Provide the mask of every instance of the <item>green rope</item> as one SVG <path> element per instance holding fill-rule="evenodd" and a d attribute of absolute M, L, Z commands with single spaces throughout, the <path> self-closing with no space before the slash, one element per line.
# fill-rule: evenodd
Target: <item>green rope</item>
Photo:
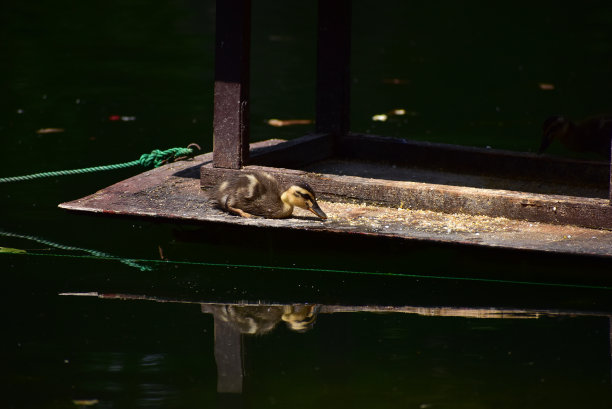
<path fill-rule="evenodd" d="M 57 243 L 34 236 L 9 232 L 0 230 L 0 236 L 31 240 L 63 250 L 78 251 L 89 253 L 84 255 L 49 253 L 37 253 L 29 250 L 16 252 L 0 252 L 0 254 L 22 256 L 26 255 L 44 257 L 54 257 L 78 259 L 86 259 L 106 261 L 118 261 L 132 267 L 137 268 L 141 271 L 153 271 L 154 268 L 145 264 L 160 265 L 172 265 L 177 266 L 181 265 L 202 267 L 268 270 L 276 271 L 331 273 L 364 276 L 374 276 L 397 277 L 415 279 L 482 282 L 515 285 L 590 289 L 612 291 L 612 286 L 601 285 L 530 281 L 510 280 L 476 277 L 447 276 L 403 273 L 396 273 L 323 268 L 311 267 L 298 267 L 263 265 L 256 264 L 252 265 L 231 263 L 219 263 L 199 261 L 166 260 L 150 259 L 123 258 L 96 250 L 86 249 Z"/>
<path fill-rule="evenodd" d="M 245 269 L 271 270 L 301 272 L 313 272 L 332 273 L 363 276 L 374 276 L 397 277 L 413 279 L 423 279 L 453 281 L 463 281 L 493 283 L 501 284 L 565 288 L 603 290 L 608 291 L 612 291 L 612 286 L 550 282 L 528 281 L 509 280 L 475 277 L 442 276 L 418 274 L 363 271 L 318 268 L 291 267 L 285 266 L 254 265 L 223 263 L 216 263 L 196 261 L 162 260 L 148 259 L 127 259 L 132 263 L 138 263 L 139 267 L 144 267 L 140 264 L 169 265 L 182 265 L 204 267 L 215 267 Z M 37 253 L 27 251 L 24 253 L 2 253 L 7 255 L 24 256 L 28 255 L 33 256 L 100 260 L 125 262 L 125 260 L 114 256 L 109 257 L 100 255 L 81 255 Z"/>
<path fill-rule="evenodd" d="M 0 178 L 0 183 L 24 181 L 48 177 L 52 177 L 79 174 L 121 169 L 141 165 L 145 167 L 153 166 L 158 167 L 166 163 L 173 162 L 181 159 L 194 157 L 196 150 L 200 148 L 195 144 L 191 144 L 186 148 L 179 147 L 162 150 L 157 149 L 148 154 L 141 155 L 140 159 L 124 163 L 91 167 L 79 169 L 45 172 L 21 176 Z"/>
<path fill-rule="evenodd" d="M 69 251 L 76 251 L 88 253 L 92 258 L 107 260 L 117 260 L 124 264 L 138 269 L 141 271 L 153 271 L 153 268 L 148 266 L 144 266 L 133 260 L 119 257 L 101 251 L 66 245 L 58 243 L 34 236 L 8 232 L 0 230 L 0 236 L 22 239 L 33 241 L 59 249 Z M 29 251 L 24 251 L 23 254 L 37 254 L 35 253 L 29 253 Z M 21 252 L 14 254 L 22 254 Z"/>

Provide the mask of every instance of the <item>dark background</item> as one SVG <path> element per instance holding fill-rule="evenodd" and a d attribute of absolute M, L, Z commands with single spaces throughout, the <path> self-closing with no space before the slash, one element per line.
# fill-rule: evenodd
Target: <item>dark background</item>
<path fill-rule="evenodd" d="M 524 305 L 553 308 L 566 303 L 584 310 L 607 309 L 609 289 L 454 282 L 407 277 L 369 276 L 373 272 L 512 279 L 516 271 L 539 282 L 560 283 L 589 271 L 594 286 L 606 285 L 610 263 L 603 260 L 508 252 L 486 252 L 464 247 L 282 234 L 163 222 L 72 214 L 58 209 L 56 204 L 82 197 L 141 171 L 132 169 L 0 185 L 0 247 L 15 249 L 0 254 L 0 270 L 3 274 L 3 408 L 75 408 L 74 399 L 99 399 L 98 407 L 207 407 L 217 402 L 212 319 L 191 305 L 59 296 L 62 291 L 111 291 L 226 302 L 249 301 L 458 305 Z M 612 4 L 595 0 L 572 6 L 555 2 L 380 2 L 357 0 L 353 6 L 353 26 L 351 122 L 354 131 L 433 141 L 534 152 L 539 146 L 541 121 L 558 113 L 576 119 L 611 111 Z M 0 177 L 133 161 L 146 152 L 198 142 L 206 152 L 212 148 L 212 101 L 214 50 L 214 1 L 12 1 L 0 5 Z M 501 321 L 355 313 L 320 317 L 312 331 L 298 335 L 281 326 L 271 335 L 246 338 L 249 371 L 247 401 L 252 407 L 456 407 L 475 408 L 610 407 L 609 319 L 598 317 Z M 258 1 L 253 3 L 251 139 L 293 138 L 311 131 L 309 126 L 272 128 L 267 119 L 314 119 L 316 5 L 311 2 Z M 407 114 L 374 123 L 372 116 L 403 108 Z M 550 147 L 550 154 L 577 156 L 557 144 Z M 282 270 L 282 266 L 346 271 Z M 62 128 L 62 132 L 40 133 L 47 128 Z"/>

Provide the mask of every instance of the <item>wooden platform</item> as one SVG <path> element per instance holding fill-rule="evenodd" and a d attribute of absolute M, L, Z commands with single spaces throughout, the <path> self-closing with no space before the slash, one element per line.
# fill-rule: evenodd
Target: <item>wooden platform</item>
<path fill-rule="evenodd" d="M 419 175 L 417 170 L 368 162 L 357 165 L 354 158 L 349 162 L 327 160 L 303 165 L 304 170 L 252 165 L 244 169 L 262 169 L 276 174 L 285 181 L 300 179 L 308 181 L 319 195 L 321 208 L 330 216 L 326 221 L 310 217 L 310 213 L 297 209 L 292 219 L 274 220 L 260 218 L 246 219 L 227 214 L 219 210 L 208 200 L 207 189 L 222 175 L 240 170 L 212 168 L 212 154 L 208 153 L 187 161 L 169 164 L 127 179 L 84 198 L 61 204 L 61 208 L 74 211 L 169 219 L 177 222 L 220 223 L 264 228 L 373 236 L 478 246 L 612 257 L 612 223 L 612 209 L 607 199 L 600 197 L 583 197 L 553 194 L 522 192 L 512 190 L 436 183 L 449 176 L 475 179 L 473 174 L 464 176 L 456 172 L 419 173 L 433 179 L 425 181 L 410 181 Z M 300 145 L 273 140 L 251 145 L 251 155 L 254 163 L 273 159 L 273 151 L 282 150 L 284 158 L 292 146 L 300 146 L 301 151 L 308 145 L 301 141 Z M 580 192 L 596 196 L 606 195 L 605 189 L 576 185 Z M 575 226 L 586 220 L 606 229 Z M 316 137 L 310 137 L 314 149 L 319 149 Z M 548 187 L 543 185 L 545 189 L 555 188 L 551 180 Z M 374 173 L 383 171 L 385 179 Z M 585 218 L 585 208 L 592 216 Z M 352 175 L 358 171 L 367 174 Z M 504 179 L 500 176 L 496 183 Z"/>

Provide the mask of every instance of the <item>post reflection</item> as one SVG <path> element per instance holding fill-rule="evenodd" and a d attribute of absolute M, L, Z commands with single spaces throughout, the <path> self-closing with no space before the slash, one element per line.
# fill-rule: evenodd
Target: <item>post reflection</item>
<path fill-rule="evenodd" d="M 239 394 L 243 392 L 244 370 L 244 347 L 243 336 L 248 335 L 261 335 L 271 332 L 279 323 L 284 322 L 290 330 L 301 333 L 310 330 L 314 324 L 319 310 L 319 306 L 302 304 L 290 305 L 249 305 L 227 304 L 201 304 L 202 312 L 212 314 L 214 318 L 215 360 L 217 364 L 217 392 L 221 394 Z"/>
<path fill-rule="evenodd" d="M 94 296 L 103 299 L 142 301 L 156 301 L 162 304 L 175 303 L 197 307 L 192 318 L 200 312 L 204 314 L 207 328 L 214 327 L 214 337 L 204 336 L 215 343 L 199 353 L 208 356 L 210 374 L 208 386 L 218 407 L 231 408 L 248 407 L 263 398 L 260 392 L 269 386 L 271 393 L 264 398 L 289 399 L 282 388 L 270 374 L 281 368 L 289 368 L 287 379 L 304 376 L 319 393 L 328 393 L 328 382 L 339 379 L 347 368 L 361 368 L 363 379 L 350 373 L 342 385 L 363 388 L 369 373 L 376 372 L 381 376 L 368 385 L 374 392 L 428 400 L 432 393 L 436 393 L 440 402 L 457 397 L 451 392 L 440 392 L 436 386 L 457 387 L 465 384 L 464 378 L 494 386 L 498 393 L 505 393 L 505 383 L 518 379 L 517 387 L 528 388 L 522 384 L 524 377 L 530 377 L 534 389 L 528 393 L 549 393 L 564 382 L 564 376 L 594 373 L 580 385 L 589 389 L 599 381 L 597 400 L 607 394 L 606 383 L 610 381 L 612 341 L 612 314 L 610 310 L 583 310 L 555 308 L 529 308 L 403 305 L 264 304 L 245 301 L 233 303 L 207 302 L 203 300 L 171 299 L 139 294 L 62 293 L 66 295 Z M 570 353 L 571 348 L 558 345 L 564 342 L 583 349 L 588 342 L 595 349 L 583 363 L 583 355 Z M 409 387 L 417 378 L 430 387 L 429 392 L 417 392 Z M 139 362 L 144 366 L 156 365 L 161 355 L 149 354 Z M 587 328 L 591 331 L 583 334 L 572 332 L 572 328 Z M 488 359 L 500 367 L 493 370 L 487 364 Z M 288 333 L 308 333 L 304 337 Z M 391 379 L 398 389 L 386 383 Z M 571 322 L 590 322 L 576 326 Z M 580 356 L 572 365 L 568 362 Z M 164 397 L 168 402 L 176 397 Z M 502 325 L 501 320 L 512 321 Z"/>

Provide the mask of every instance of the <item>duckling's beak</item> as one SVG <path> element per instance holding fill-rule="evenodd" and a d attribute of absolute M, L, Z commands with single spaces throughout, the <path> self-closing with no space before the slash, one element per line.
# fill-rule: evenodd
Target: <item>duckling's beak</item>
<path fill-rule="evenodd" d="M 325 213 L 322 210 L 317 203 L 318 202 L 314 202 L 311 204 L 313 205 L 308 207 L 308 210 L 315 214 L 317 216 L 323 219 L 327 219 L 327 217 Z"/>

